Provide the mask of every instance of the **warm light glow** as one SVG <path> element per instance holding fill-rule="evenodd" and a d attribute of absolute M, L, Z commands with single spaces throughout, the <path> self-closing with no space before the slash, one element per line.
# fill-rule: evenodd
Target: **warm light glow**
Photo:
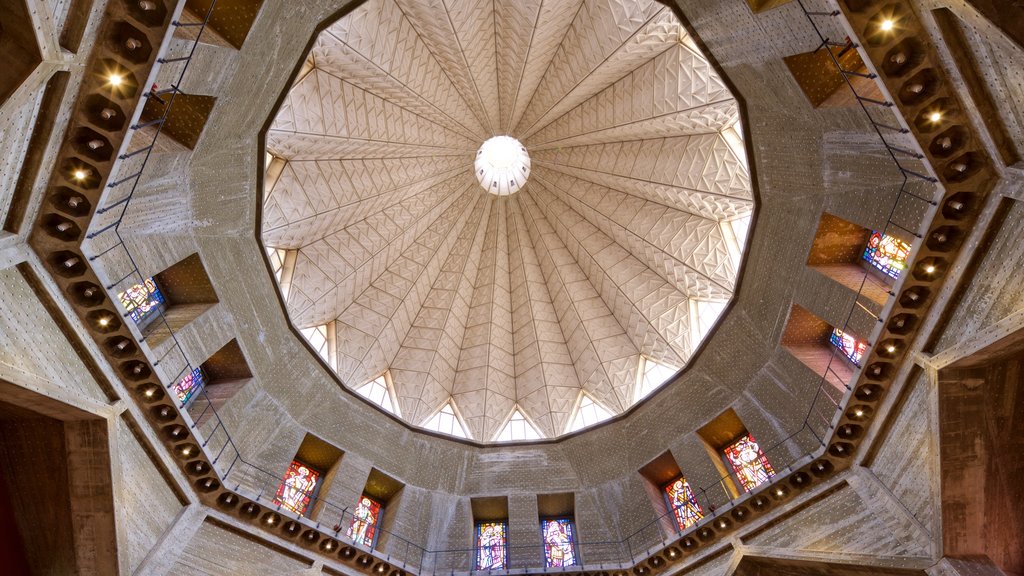
<path fill-rule="evenodd" d="M 892 353 L 896 351 L 896 347 L 893 345 L 888 345 L 886 349 L 889 353 Z"/>
<path fill-rule="evenodd" d="M 783 494 L 783 490 L 779 489 L 776 492 L 776 493 L 778 496 L 782 496 Z"/>
<path fill-rule="evenodd" d="M 110 323 L 110 319 L 108 317 L 104 317 L 99 319 L 99 322 L 100 326 L 105 327 Z"/>
<path fill-rule="evenodd" d="M 881 22 L 880 27 L 881 30 L 886 32 L 891 31 L 894 27 L 894 21 L 891 19 L 886 19 Z"/>
<path fill-rule="evenodd" d="M 86 178 L 88 174 L 84 170 L 78 169 L 73 172 L 73 176 L 75 179 L 80 181 L 85 179 Z"/>
<path fill-rule="evenodd" d="M 150 389 L 145 392 L 145 396 L 150 397 L 152 397 L 154 393 L 154 389 Z"/>
<path fill-rule="evenodd" d="M 189 455 L 191 451 L 190 448 L 184 448 L 182 451 L 183 454 L 187 456 Z"/>
<path fill-rule="evenodd" d="M 937 111 L 936 112 L 932 112 L 928 117 L 931 122 L 936 123 L 940 121 L 942 117 L 942 113 Z"/>
<path fill-rule="evenodd" d="M 525 184 L 530 175 L 531 163 L 529 156 L 525 148 L 519 141 L 509 136 L 495 136 L 484 142 L 478 152 L 474 165 L 475 173 L 478 181 L 483 188 L 490 193 L 501 196 L 511 195 L 519 191 Z"/>
<path fill-rule="evenodd" d="M 926 265 L 925 271 L 926 273 L 931 274 L 935 272 L 936 268 L 932 265 L 928 265 L 927 267 Z"/>
<path fill-rule="evenodd" d="M 864 411 L 859 409 L 854 412 L 857 417 L 859 417 L 863 416 L 864 412 L 862 412 Z"/>
<path fill-rule="evenodd" d="M 119 74 L 113 73 L 108 77 L 108 81 L 110 85 L 116 87 L 121 85 L 123 81 L 123 77 Z"/>

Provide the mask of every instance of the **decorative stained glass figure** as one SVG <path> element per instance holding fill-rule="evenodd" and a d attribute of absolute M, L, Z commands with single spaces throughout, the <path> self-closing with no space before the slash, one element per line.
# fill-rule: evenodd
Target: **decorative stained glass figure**
<path fill-rule="evenodd" d="M 905 268 L 911 248 L 909 244 L 897 238 L 878 232 L 873 232 L 863 255 L 864 259 L 876 268 L 892 278 L 896 279 Z"/>
<path fill-rule="evenodd" d="M 347 535 L 353 539 L 355 543 L 360 544 L 369 548 L 373 547 L 377 533 L 377 525 L 379 521 L 382 504 L 363 494 L 360 498 L 353 515 L 353 519 Z"/>
<path fill-rule="evenodd" d="M 143 284 L 135 284 L 117 295 L 120 301 L 134 322 L 138 324 L 154 313 L 166 300 L 152 278 L 147 278 Z"/>
<path fill-rule="evenodd" d="M 837 328 L 833 330 L 829 342 L 841 350 L 846 357 L 859 366 L 861 361 L 867 350 L 867 343 L 857 340 L 850 335 Z"/>
<path fill-rule="evenodd" d="M 694 525 L 703 518 L 703 512 L 696 500 L 694 492 L 686 480 L 681 476 L 664 487 L 669 506 L 673 510 L 675 518 L 680 530 L 684 530 Z"/>
<path fill-rule="evenodd" d="M 481 522 L 476 525 L 476 536 L 477 540 L 476 553 L 476 570 L 499 570 L 507 568 L 507 525 L 503 522 Z"/>
<path fill-rule="evenodd" d="M 746 434 L 722 450 L 726 459 L 732 468 L 736 477 L 744 489 L 748 492 L 773 477 L 774 472 L 767 458 L 762 452 L 751 434 Z"/>
<path fill-rule="evenodd" d="M 572 521 L 566 518 L 542 520 L 541 525 L 545 553 L 546 567 L 551 568 L 573 566 L 578 564 L 575 552 L 575 540 L 574 527 Z"/>
<path fill-rule="evenodd" d="M 321 474 L 307 465 L 297 460 L 293 459 L 278 490 L 273 503 L 281 506 L 299 515 L 304 515 L 310 503 Z"/>
<path fill-rule="evenodd" d="M 200 368 L 194 368 L 191 372 L 185 375 L 180 381 L 175 384 L 173 388 L 180 402 L 183 404 L 187 403 L 202 387 L 205 383 L 205 378 L 203 373 Z"/>

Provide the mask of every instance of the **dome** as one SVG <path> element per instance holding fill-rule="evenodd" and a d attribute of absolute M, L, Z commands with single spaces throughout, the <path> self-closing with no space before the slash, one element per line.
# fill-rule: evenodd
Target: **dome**
<path fill-rule="evenodd" d="M 349 389 L 386 400 L 388 410 L 414 426 L 455 419 L 461 434 L 481 443 L 506 439 L 508 426 L 526 427 L 539 438 L 554 438 L 627 410 L 687 363 L 732 297 L 754 203 L 735 99 L 670 9 L 654 1 L 609 4 L 587 11 L 577 2 L 536 5 L 487 2 L 448 12 L 434 4 L 370 0 L 324 29 L 272 120 L 266 139 L 269 167 L 261 223 L 262 240 L 272 256 L 290 319 Z"/>

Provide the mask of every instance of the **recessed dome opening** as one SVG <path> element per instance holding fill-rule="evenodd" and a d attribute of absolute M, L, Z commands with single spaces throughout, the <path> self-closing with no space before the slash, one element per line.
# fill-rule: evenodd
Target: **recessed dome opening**
<path fill-rule="evenodd" d="M 526 149 L 519 141 L 512 137 L 503 135 L 492 137 L 483 143 L 477 153 L 474 165 L 476 177 L 481 186 L 488 192 L 500 196 L 507 196 L 516 193 L 524 186 L 530 175 L 531 164 L 529 155 Z"/>

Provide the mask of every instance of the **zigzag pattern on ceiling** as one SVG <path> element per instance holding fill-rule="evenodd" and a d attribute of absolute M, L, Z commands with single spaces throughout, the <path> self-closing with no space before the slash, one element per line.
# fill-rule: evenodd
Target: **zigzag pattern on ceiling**
<path fill-rule="evenodd" d="M 626 410 L 639 396 L 641 357 L 672 366 L 685 366 L 705 332 L 691 316 L 692 302 L 726 302 L 732 297 L 744 238 L 736 238 L 728 222 L 751 217 L 754 202 L 744 153 L 736 148 L 737 102 L 670 9 L 652 0 L 370 0 L 322 32 L 309 55 L 310 69 L 295 82 L 267 136 L 267 151 L 287 163 L 265 196 L 262 234 L 266 246 L 298 251 L 286 304 L 293 323 L 300 328 L 334 323 L 338 377 L 352 390 L 389 371 L 400 417 L 421 426 L 450 404 L 469 437 L 484 442 L 495 440 L 517 409 L 545 438 L 565 434 L 577 419 L 581 394 L 614 414 Z M 535 168 L 523 190 L 500 198 L 483 192 L 473 175 L 473 159 L 482 141 L 506 133 L 525 143 Z"/>

